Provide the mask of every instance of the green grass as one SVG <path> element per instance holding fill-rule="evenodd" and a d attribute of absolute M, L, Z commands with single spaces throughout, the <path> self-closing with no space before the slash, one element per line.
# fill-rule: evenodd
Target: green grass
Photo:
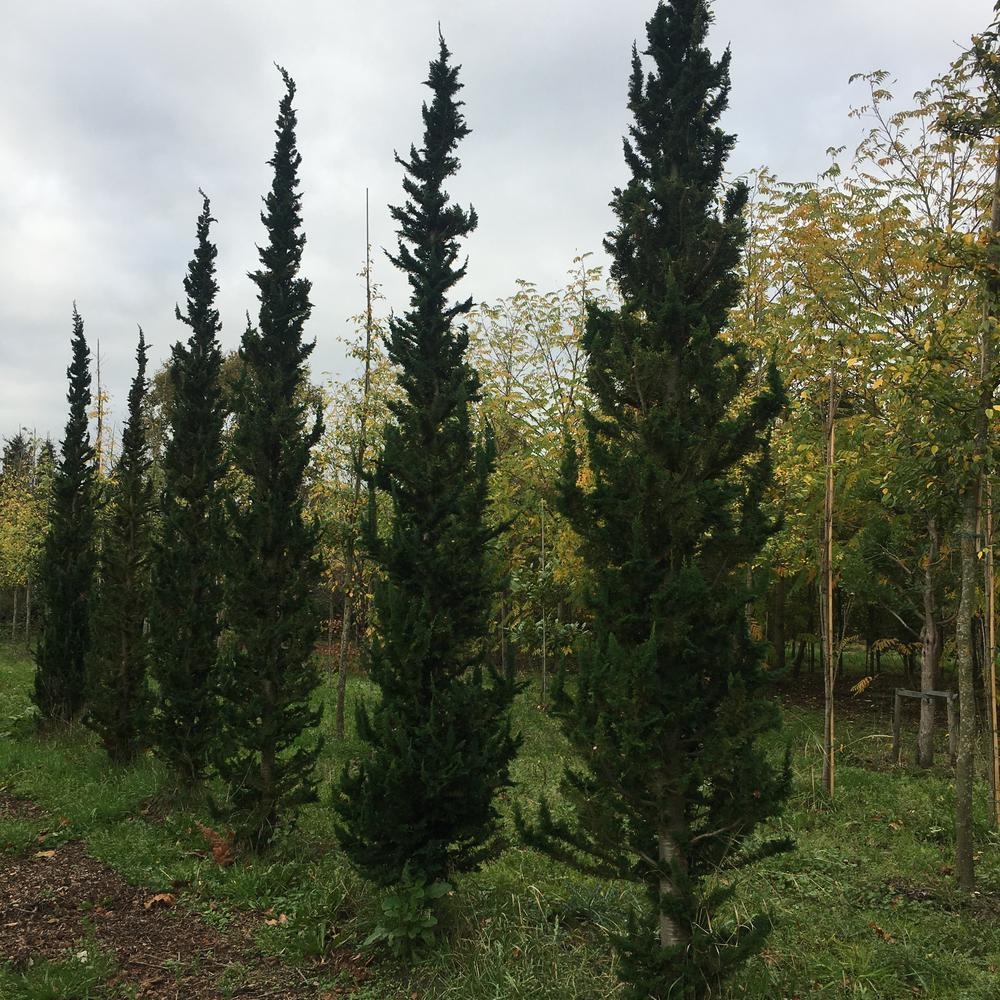
<path fill-rule="evenodd" d="M 820 794 L 819 715 L 791 708 L 774 752 L 791 743 L 796 779 L 794 795 L 774 831 L 795 837 L 799 849 L 739 873 L 731 920 L 765 911 L 774 928 L 766 949 L 731 985 L 731 996 L 761 998 L 996 998 L 1000 993 L 1000 839 L 988 832 L 985 799 L 977 800 L 980 894 L 969 898 L 956 889 L 950 870 L 953 846 L 951 777 L 943 764 L 930 774 L 888 766 L 888 722 L 873 710 L 840 727 L 839 796 L 831 805 Z M 268 910 L 282 922 L 260 928 L 259 943 L 326 989 L 338 982 L 322 957 L 339 948 L 356 951 L 379 919 L 379 896 L 358 878 L 338 849 L 328 800 L 304 810 L 297 828 L 283 835 L 269 856 L 223 870 L 202 856 L 205 846 L 193 821 L 212 822 L 204 806 L 178 801 L 165 772 L 151 757 L 124 771 L 111 768 L 89 735 L 75 728 L 43 741 L 32 734 L 27 699 L 32 667 L 22 652 L 0 650 L 0 783 L 32 798 L 63 825 L 13 819 L 0 824 L 0 844 L 7 853 L 33 850 L 40 832 L 53 839 L 84 838 L 94 853 L 132 881 L 157 892 L 183 881 L 183 899 L 209 922 L 223 928 L 238 910 Z M 354 995 L 361 1000 L 446 1000 L 612 1000 L 618 993 L 607 933 L 621 930 L 634 891 L 628 886 L 596 883 L 515 845 L 447 898 L 442 945 L 412 970 L 377 953 L 366 981 Z M 528 691 L 516 707 L 516 720 L 526 739 L 515 769 L 516 787 L 503 801 L 507 822 L 516 799 L 529 807 L 541 792 L 555 793 L 567 748 L 556 726 L 537 710 Z M 0 996 L 33 999 L 63 995 L 43 983 L 89 972 L 70 962 L 29 970 L 29 977 L 0 972 Z M 339 745 L 329 732 L 321 768 L 325 793 L 345 762 L 360 751 L 352 736 Z M 91 981 L 64 995 L 105 997 Z M 354 680 L 348 699 L 371 697 L 370 685 Z"/>
<path fill-rule="evenodd" d="M 24 972 L 13 972 L 0 967 L 0 996 L 7 1000 L 105 1000 L 129 996 L 121 989 L 109 989 L 103 985 L 115 971 L 115 961 L 91 945 L 83 945 L 73 954 L 60 962 L 37 962 Z"/>

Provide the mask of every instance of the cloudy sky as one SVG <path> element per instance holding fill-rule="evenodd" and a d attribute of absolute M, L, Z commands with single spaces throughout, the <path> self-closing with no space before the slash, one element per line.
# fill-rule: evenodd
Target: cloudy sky
<path fill-rule="evenodd" d="M 119 413 L 131 375 L 137 323 L 144 327 L 157 366 L 183 330 L 172 316 L 193 241 L 201 185 L 211 197 L 217 225 L 224 345 L 236 347 L 246 311 L 256 305 L 246 272 L 256 265 L 260 196 L 268 187 L 273 121 L 282 86 L 272 63 L 285 65 L 297 81 L 307 246 L 303 271 L 313 282 L 314 375 L 343 374 L 346 318 L 363 307 L 364 197 L 370 188 L 374 272 L 396 309 L 405 306 L 405 286 L 378 251 L 394 241 L 386 204 L 399 198 L 400 172 L 391 155 L 418 138 L 427 62 L 435 53 L 438 20 L 461 69 L 470 135 L 461 148 L 462 169 L 451 192 L 480 213 L 480 227 L 468 243 L 470 266 L 465 291 L 482 301 L 508 294 L 519 277 L 557 288 L 576 253 L 597 250 L 611 223 L 609 192 L 625 179 L 621 151 L 630 46 L 653 10 L 653 0 L 285 0 L 36 0 L 31 4 L 4 0 L 0 57 L 0 436 L 24 426 L 61 435 L 72 301 L 77 300 L 93 348 L 99 339 L 104 379 Z M 766 164 L 788 179 L 812 178 L 824 167 L 827 147 L 856 142 L 859 126 L 846 113 L 864 95 L 847 84 L 851 73 L 885 67 L 897 77 L 896 94 L 907 96 L 942 71 L 993 12 L 990 0 L 717 0 L 712 46 L 733 48 L 733 95 L 725 125 L 740 136 L 731 166 L 736 174 Z"/>

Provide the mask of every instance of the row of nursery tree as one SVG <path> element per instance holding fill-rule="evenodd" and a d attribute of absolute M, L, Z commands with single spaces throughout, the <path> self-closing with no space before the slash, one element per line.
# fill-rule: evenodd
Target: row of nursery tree
<path fill-rule="evenodd" d="M 996 746 L 992 597 L 991 430 L 1000 372 L 993 348 L 1000 262 L 998 45 L 994 26 L 904 111 L 895 110 L 884 72 L 864 76 L 863 140 L 853 156 L 833 149 L 830 168 L 813 184 L 785 183 L 766 170 L 727 186 L 723 172 L 735 139 L 718 126 L 729 99 L 729 51 L 714 61 L 704 43 L 713 16 L 706 0 L 660 2 L 631 65 L 626 185 L 614 191 L 609 280 L 579 257 L 564 291 L 545 295 L 526 282 L 508 300 L 478 307 L 455 291 L 465 273 L 461 244 L 478 220 L 446 194 L 466 127 L 457 73 L 443 40 L 430 70 L 421 144 L 397 159 L 404 173 L 394 265 L 408 276 L 410 303 L 387 320 L 367 262 L 367 302 L 349 349 L 359 374 L 321 390 L 308 383 L 310 283 L 299 274 L 303 247 L 293 80 L 285 73 L 256 283 L 260 306 L 235 355 L 222 355 L 209 198 L 204 199 L 178 317 L 190 333 L 149 381 L 143 335 L 116 458 L 105 473 L 91 439 L 91 355 L 74 309 L 68 421 L 59 453 L 21 434 L 7 443 L 0 480 L 0 558 L 15 630 L 39 621 L 35 702 L 44 723 L 83 719 L 119 763 L 151 748 L 189 785 L 208 784 L 242 845 L 260 852 L 318 791 L 320 639 L 340 669 L 334 734 L 344 735 L 344 683 L 355 652 L 380 693 L 356 718 L 365 753 L 331 787 L 343 850 L 380 886 L 435 896 L 503 848 L 497 806 L 520 742 L 509 721 L 521 660 L 541 669 L 543 706 L 552 703 L 576 752 L 555 802 L 515 817 L 524 841 L 588 873 L 638 884 L 648 900 L 617 947 L 631 997 L 703 996 L 761 942 L 762 922 L 726 923 L 723 870 L 788 848 L 758 834 L 789 792 L 790 772 L 760 741 L 781 727 L 770 681 L 820 657 L 826 702 L 826 791 L 835 792 L 834 694 L 845 647 L 865 647 L 865 684 L 877 684 L 880 660 L 895 655 L 932 691 L 950 666 L 960 695 L 955 872 L 964 886 L 974 886 L 972 806 L 977 745 Z M 932 702 L 921 704 L 919 762 L 932 763 L 935 723 Z"/>

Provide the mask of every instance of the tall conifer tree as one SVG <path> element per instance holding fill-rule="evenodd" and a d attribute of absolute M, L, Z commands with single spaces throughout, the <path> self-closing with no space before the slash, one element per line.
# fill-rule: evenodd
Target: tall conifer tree
<path fill-rule="evenodd" d="M 751 364 L 743 347 L 721 336 L 739 288 L 736 270 L 746 235 L 742 214 L 748 195 L 742 182 L 724 192 L 721 177 L 735 138 L 717 127 L 730 93 L 730 52 L 714 62 L 704 43 L 713 17 L 705 0 L 661 2 L 647 25 L 649 75 L 634 47 L 628 105 L 635 121 L 623 148 L 632 179 L 611 201 L 618 224 L 606 241 L 623 304 L 619 311 L 590 308 L 584 339 L 596 408 L 585 415 L 593 488 L 581 487 L 577 455 L 568 448 L 562 480 L 563 509 L 580 535 L 595 580 L 587 598 L 593 627 L 580 653 L 578 687 L 564 702 L 565 728 L 585 767 L 566 771 L 564 789 L 576 819 L 557 818 L 545 804 L 528 840 L 599 877 L 628 879 L 645 887 L 650 905 L 620 942 L 622 974 L 633 1000 L 715 996 L 718 980 L 758 944 L 762 931 L 751 926 L 738 935 L 718 911 L 728 891 L 705 888 L 706 877 L 754 853 L 743 848 L 757 825 L 778 810 L 788 786 L 787 769 L 774 768 L 757 744 L 758 736 L 779 726 L 778 708 L 765 694 L 761 646 L 750 639 L 746 614 L 748 565 L 773 529 L 759 507 L 770 476 L 769 432 L 783 395 L 773 367 L 767 390 L 755 397 L 749 387 Z M 788 846 L 771 842 L 756 853 L 768 853 Z"/>
<path fill-rule="evenodd" d="M 149 613 L 153 488 L 150 476 L 150 459 L 143 407 L 147 389 L 147 347 L 140 329 L 137 353 L 137 369 L 128 397 L 128 418 L 122 433 L 120 456 L 112 472 L 98 563 L 98 582 L 92 598 L 92 639 L 87 658 L 87 703 L 86 724 L 99 735 L 111 759 L 118 763 L 132 762 L 149 736 L 150 699 L 147 680 L 148 644 L 145 628 Z"/>
<path fill-rule="evenodd" d="M 359 708 L 359 734 L 369 746 L 359 768 L 343 775 L 338 803 L 345 849 L 365 875 L 386 886 L 410 877 L 431 882 L 477 867 L 496 845 L 495 793 L 509 783 L 508 766 L 517 746 L 508 722 L 511 688 L 499 676 L 487 677 L 485 647 L 491 598 L 497 585 L 487 566 L 492 531 L 486 524 L 487 482 L 494 458 L 490 439 L 478 445 L 470 425 L 470 406 L 478 399 L 479 380 L 465 358 L 468 340 L 465 327 L 455 325 L 471 308 L 471 298 L 449 304 L 446 297 L 467 271 L 459 261 L 459 240 L 476 228 L 475 212 L 450 203 L 443 183 L 459 169 L 455 146 L 468 132 L 456 96 L 461 86 L 442 38 L 438 57 L 430 66 L 431 104 L 423 106 L 424 146 L 402 161 L 406 204 L 391 211 L 399 226 L 399 250 L 392 262 L 407 274 L 411 290 L 410 308 L 391 322 L 388 348 L 404 397 L 389 405 L 396 420 L 387 427 L 374 485 L 390 494 L 393 514 L 389 537 L 376 536 L 373 507 L 367 535 L 371 554 L 385 575 L 375 594 L 379 634 L 370 651 L 371 674 L 382 694 L 372 712 Z"/>
<path fill-rule="evenodd" d="M 314 769 L 319 743 L 304 733 L 318 724 L 321 711 L 311 703 L 319 679 L 312 657 L 321 619 L 313 594 L 322 574 L 317 552 L 318 528 L 304 518 L 304 479 L 311 451 L 323 431 L 319 412 L 308 429 L 304 391 L 307 385 L 306 362 L 315 344 L 303 340 L 303 326 L 311 311 L 310 282 L 299 275 L 303 246 L 298 172 L 301 160 L 296 143 L 295 83 L 285 70 L 279 68 L 286 88 L 277 119 L 273 182 L 262 215 L 269 239 L 260 252 L 261 268 L 249 275 L 258 287 L 259 328 L 247 327 L 240 350 L 243 371 L 235 402 L 236 423 L 232 451 L 234 465 L 245 481 L 245 493 L 228 504 L 231 524 L 226 593 L 227 654 L 220 667 L 223 737 L 218 769 L 228 784 L 238 836 L 247 845 L 263 848 L 270 842 L 277 824 L 300 804 L 316 799 Z"/>
<path fill-rule="evenodd" d="M 39 573 L 41 613 L 40 635 L 36 652 L 36 671 L 33 698 L 43 720 L 70 721 L 82 710 L 85 694 L 85 660 L 90 638 L 88 605 L 94 576 L 95 485 L 94 455 L 89 436 L 87 412 L 91 401 L 90 353 L 85 339 L 83 322 L 74 304 L 73 315 L 72 361 L 67 371 L 69 415 L 53 482 L 50 525 L 45 542 Z"/>
<path fill-rule="evenodd" d="M 218 657 L 225 534 L 221 481 L 224 473 L 223 432 L 225 413 L 220 380 L 222 354 L 218 338 L 222 326 L 215 303 L 218 288 L 215 271 L 216 247 L 210 240 L 211 214 L 209 198 L 202 193 L 203 207 L 197 222 L 197 244 L 184 281 L 186 312 L 176 309 L 176 318 L 190 328 L 189 340 L 174 346 L 168 374 L 171 391 L 167 411 L 170 433 L 163 455 L 162 532 L 155 553 L 151 630 L 154 652 L 154 671 L 159 693 L 154 730 L 158 752 L 186 782 L 195 782 L 204 776 L 217 732 L 216 662 Z"/>

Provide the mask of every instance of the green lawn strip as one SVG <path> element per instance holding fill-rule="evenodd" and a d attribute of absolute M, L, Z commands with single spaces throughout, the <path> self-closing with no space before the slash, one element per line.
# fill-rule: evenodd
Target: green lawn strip
<path fill-rule="evenodd" d="M 738 873 L 729 918 L 738 922 L 760 912 L 775 926 L 764 952 L 749 964 L 730 988 L 732 997 L 962 998 L 995 998 L 1000 965 L 1000 839 L 988 831 L 985 788 L 979 787 L 976 807 L 980 894 L 970 899 L 956 888 L 950 872 L 953 838 L 951 777 L 944 754 L 930 773 L 891 764 L 888 718 L 877 706 L 847 714 L 838 728 L 838 798 L 831 804 L 821 794 L 821 713 L 793 706 L 786 711 L 786 729 L 772 744 L 776 755 L 791 746 L 796 789 L 783 817 L 767 833 L 793 836 L 798 850 Z M 212 859 L 194 821 L 213 824 L 207 808 L 178 800 L 163 769 L 149 756 L 128 770 L 115 771 L 87 734 L 76 729 L 43 741 L 33 735 L 25 715 L 32 667 L 24 656 L 0 652 L 0 733 L 0 781 L 66 821 L 58 837 L 81 836 L 94 855 L 153 892 L 180 886 L 182 901 L 217 927 L 255 910 L 261 917 L 256 939 L 264 951 L 305 967 L 324 984 L 339 981 L 331 953 L 357 953 L 380 916 L 380 893 L 360 880 L 338 850 L 332 810 L 326 800 L 303 810 L 297 826 L 282 835 L 269 855 L 221 868 Z M 371 955 L 369 976 L 354 995 L 360 1000 L 407 998 L 415 991 L 424 1000 L 563 998 L 610 1000 L 618 993 L 607 933 L 621 932 L 633 889 L 584 878 L 512 842 L 507 852 L 461 883 L 443 905 L 442 945 L 411 969 L 381 953 Z M 514 840 L 510 817 L 515 800 L 529 810 L 543 793 L 559 808 L 558 787 L 568 750 L 555 721 L 537 711 L 538 692 L 529 687 L 515 707 L 515 720 L 526 740 L 512 771 L 517 783 L 500 801 L 507 835 Z M 361 749 L 351 731 L 341 744 L 328 737 L 320 768 L 323 789 Z M 41 830 L 31 821 L 8 820 L 0 829 L 27 851 Z M 368 681 L 351 680 L 347 718 L 356 699 L 375 697 Z M 334 685 L 325 682 L 320 695 L 330 703 Z"/>
<path fill-rule="evenodd" d="M 28 968 L 15 970 L 0 964 L 0 996 L 5 1000 L 88 1000 L 115 1000 L 131 996 L 124 987 L 106 986 L 117 968 L 114 958 L 103 953 L 92 943 L 86 943 L 62 961 L 38 961 Z"/>
<path fill-rule="evenodd" d="M 782 821 L 782 828 L 798 840 L 796 853 L 772 860 L 743 874 L 737 896 L 749 909 L 768 909 L 775 928 L 764 954 L 751 962 L 732 989 L 735 996 L 778 997 L 814 996 L 899 998 L 915 996 L 969 998 L 996 996 L 996 977 L 1000 962 L 1000 923 L 982 916 L 1000 896 L 995 835 L 988 833 L 985 790 L 980 788 L 977 804 L 977 841 L 985 846 L 979 865 L 981 895 L 970 899 L 957 888 L 951 875 L 953 844 L 953 796 L 945 767 L 930 773 L 888 766 L 889 744 L 885 744 L 877 772 L 840 763 L 838 796 L 833 804 L 814 794 L 810 777 L 822 763 L 817 744 L 807 742 L 794 759 L 797 789 Z M 840 742 L 850 747 L 867 735 L 853 723 L 841 728 Z M 788 728 L 801 737 L 801 724 L 819 733 L 819 716 Z"/>

